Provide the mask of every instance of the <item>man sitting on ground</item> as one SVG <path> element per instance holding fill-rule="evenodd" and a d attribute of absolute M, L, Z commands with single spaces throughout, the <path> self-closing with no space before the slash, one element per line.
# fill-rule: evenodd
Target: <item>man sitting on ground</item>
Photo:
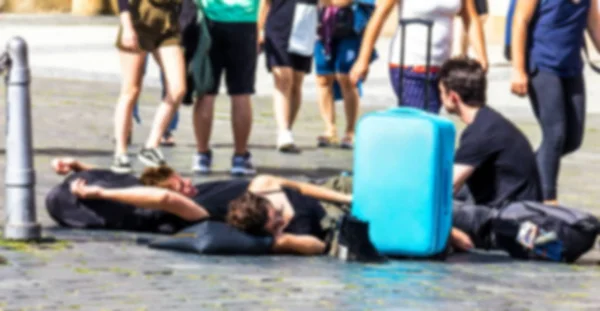
<path fill-rule="evenodd" d="M 464 57 L 459 57 L 447 61 L 442 67 L 439 74 L 439 86 L 442 103 L 447 111 L 458 116 L 467 126 L 461 135 L 459 147 L 455 155 L 455 163 L 453 177 L 453 183 L 455 194 L 466 184 L 476 204 L 494 207 L 499 207 L 509 202 L 528 200 L 533 201 L 542 201 L 541 186 L 534 152 L 526 137 L 517 127 L 492 108 L 486 105 L 486 94 L 487 84 L 486 73 L 478 62 Z"/>

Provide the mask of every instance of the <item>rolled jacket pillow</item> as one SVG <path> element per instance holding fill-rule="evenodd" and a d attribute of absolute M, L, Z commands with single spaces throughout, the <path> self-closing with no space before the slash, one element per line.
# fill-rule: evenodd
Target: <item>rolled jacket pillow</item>
<path fill-rule="evenodd" d="M 151 248 L 204 254 L 225 255 L 265 255 L 271 253 L 273 238 L 269 236 L 254 236 L 241 231 L 225 223 L 216 221 L 205 221 L 187 228 L 170 237 L 157 239 L 149 244 Z"/>

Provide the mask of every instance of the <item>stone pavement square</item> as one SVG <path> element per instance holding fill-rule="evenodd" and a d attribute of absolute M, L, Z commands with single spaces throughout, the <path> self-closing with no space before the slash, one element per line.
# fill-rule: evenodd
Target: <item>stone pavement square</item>
<path fill-rule="evenodd" d="M 42 246 L 11 246 L 4 242 L 0 243 L 0 253 L 8 262 L 0 267 L 0 310 L 311 310 L 531 310 L 598 310 L 600 299 L 596 292 L 600 275 L 595 252 L 589 255 L 585 263 L 573 266 L 512 261 L 502 254 L 482 254 L 452 256 L 447 263 L 404 261 L 383 265 L 344 264 L 328 258 L 303 258 L 288 256 L 258 257 L 203 256 L 153 250 L 138 242 L 148 236 L 115 232 L 58 230 L 45 212 L 44 197 L 49 188 L 62 180 L 50 172 L 49 162 L 54 156 L 71 155 L 101 166 L 109 165 L 112 152 L 112 113 L 119 86 L 114 83 L 35 78 L 32 85 L 33 129 L 37 178 L 36 193 L 38 217 L 46 229 L 44 233 L 67 242 Z M 315 102 L 304 102 L 296 129 L 298 141 L 304 152 L 300 155 L 281 155 L 274 151 L 274 135 L 270 99 L 257 96 L 254 100 L 255 124 L 251 139 L 251 147 L 260 171 L 297 178 L 333 175 L 352 168 L 352 155 L 349 151 L 314 148 L 316 135 L 321 132 L 321 124 Z M 594 182 L 600 163 L 596 115 L 592 115 L 583 150 L 565 160 L 561 180 L 561 197 L 568 203 L 594 211 L 598 196 Z M 228 170 L 232 151 L 228 102 L 222 97 L 218 101 L 213 142 L 215 148 L 217 171 Z M 189 176 L 193 147 L 190 108 L 182 107 L 181 123 L 176 134 L 178 146 L 167 151 L 167 156 L 177 169 Z M 155 108 L 158 88 L 147 88 L 141 98 L 143 123 L 135 128 L 133 153 L 144 139 Z M 535 123 L 529 117 L 516 114 L 515 118 L 535 144 L 540 140 Z M 223 173 L 207 178 L 227 178 Z M 0 108 L 0 118 L 5 119 L 4 110 Z M 367 106 L 364 111 L 382 108 Z M 4 88 L 0 88 L 0 98 L 4 98 Z M 194 177 L 196 183 L 207 179 Z"/>
<path fill-rule="evenodd" d="M 51 172 L 49 162 L 55 156 L 71 155 L 100 166 L 109 166 L 112 153 L 112 115 L 119 88 L 118 68 L 112 45 L 115 18 L 77 19 L 62 17 L 22 18 L 14 17 L 0 19 L 0 41 L 19 33 L 31 43 L 33 133 L 37 176 L 36 197 L 38 217 L 48 236 L 54 236 L 65 242 L 37 246 L 0 242 L 0 310 L 362 310 L 600 310 L 598 252 L 594 250 L 576 266 L 513 261 L 502 254 L 474 254 L 453 256 L 446 262 L 397 261 L 384 265 L 344 264 L 328 258 L 302 258 L 290 256 L 248 257 L 204 256 L 153 250 L 140 243 L 152 236 L 118 232 L 65 230 L 56 228 L 45 211 L 44 198 L 49 189 L 62 180 Z M 352 155 L 349 151 L 315 148 L 317 135 L 323 130 L 316 102 L 314 77 L 308 78 L 304 88 L 306 95 L 295 130 L 297 140 L 304 152 L 299 155 L 281 155 L 274 151 L 275 135 L 270 90 L 272 78 L 259 68 L 258 94 L 253 100 L 255 121 L 251 138 L 251 149 L 260 172 L 299 178 L 329 176 L 352 168 Z M 597 176 L 600 172 L 600 107 L 598 85 L 600 76 L 587 74 L 589 108 L 586 135 L 582 149 L 564 159 L 560 181 L 560 199 L 569 206 L 579 207 L 600 215 Z M 176 147 L 165 152 L 174 167 L 198 182 L 214 178 L 227 178 L 232 150 L 229 112 L 230 105 L 225 97 L 220 97 L 217 104 L 213 138 L 217 174 L 210 177 L 195 177 L 190 174 L 194 141 L 191 128 L 191 108 L 182 106 Z M 540 133 L 526 100 L 513 97 L 507 91 L 510 72 L 506 67 L 496 66 L 490 70 L 489 103 L 516 122 L 536 147 L 540 141 Z M 388 84 L 385 62 L 387 46 L 384 41 L 379 48 L 383 58 L 373 68 L 365 89 L 363 112 L 396 105 Z M 154 67 L 150 72 L 140 101 L 143 123 L 134 127 L 134 153 L 146 137 L 158 100 L 157 73 Z M 4 200 L 0 191 L 0 219 L 5 217 Z M 5 144 L 0 143 L 0 164 L 4 166 Z M 0 84 L 0 103 L 4 103 L 5 88 Z M 0 120 L 6 120 L 5 109 L 1 106 Z M 136 161 L 135 168 L 139 173 L 141 166 Z M 344 116 L 339 104 L 338 115 Z"/>

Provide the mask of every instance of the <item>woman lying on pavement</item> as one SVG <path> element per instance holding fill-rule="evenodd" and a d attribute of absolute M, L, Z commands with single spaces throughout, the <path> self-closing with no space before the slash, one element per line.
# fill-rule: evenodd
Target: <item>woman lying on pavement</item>
<path fill-rule="evenodd" d="M 146 168 L 140 179 L 142 185 L 123 188 L 106 188 L 94 185 L 89 185 L 82 178 L 74 178 L 70 183 L 70 191 L 79 199 L 114 201 L 134 206 L 140 209 L 156 210 L 178 216 L 186 226 L 208 219 L 225 221 L 234 227 L 253 234 L 270 234 L 274 236 L 273 252 L 312 255 L 322 254 L 326 251 L 325 235 L 332 220 L 338 219 L 350 210 L 346 207 L 352 202 L 352 179 L 347 177 L 335 177 L 328 180 L 322 186 L 268 175 L 260 175 L 250 180 L 227 180 L 208 182 L 193 186 L 190 179 L 184 178 L 167 166 L 156 168 Z M 102 170 L 96 170 L 91 166 L 70 158 L 58 158 L 51 163 L 58 174 L 65 175 L 72 172 L 89 171 L 96 171 L 100 174 L 107 172 Z M 451 244 L 460 249 L 472 249 L 472 243 L 468 236 L 457 229 L 453 229 L 451 235 Z"/>

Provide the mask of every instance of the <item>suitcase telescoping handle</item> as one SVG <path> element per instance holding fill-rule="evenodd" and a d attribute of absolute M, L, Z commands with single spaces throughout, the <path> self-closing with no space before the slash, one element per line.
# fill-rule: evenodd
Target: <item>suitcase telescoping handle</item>
<path fill-rule="evenodd" d="M 399 106 L 402 106 L 404 74 L 405 50 L 405 36 L 406 32 L 405 30 L 407 25 L 415 24 L 419 24 L 427 27 L 427 37 L 426 58 L 426 62 L 425 66 L 426 74 L 425 83 L 424 110 L 428 112 L 429 104 L 430 68 L 431 56 L 432 34 L 433 21 L 422 19 L 417 18 L 413 19 L 400 19 L 401 35 L 400 62 L 399 67 L 400 72 L 399 81 Z"/>

